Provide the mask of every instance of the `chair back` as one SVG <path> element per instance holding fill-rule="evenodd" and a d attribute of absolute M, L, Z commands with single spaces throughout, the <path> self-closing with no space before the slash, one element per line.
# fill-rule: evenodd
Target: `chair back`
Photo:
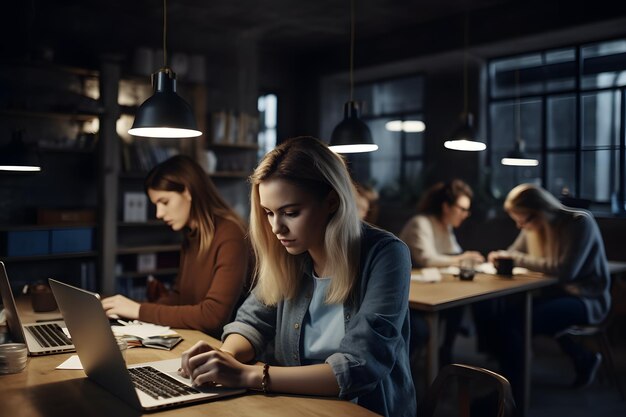
<path fill-rule="evenodd" d="M 512 417 L 516 415 L 516 409 L 510 385 L 507 379 L 497 373 L 484 368 L 461 364 L 453 364 L 443 367 L 427 391 L 420 415 L 424 417 L 447 416 L 474 417 Z"/>

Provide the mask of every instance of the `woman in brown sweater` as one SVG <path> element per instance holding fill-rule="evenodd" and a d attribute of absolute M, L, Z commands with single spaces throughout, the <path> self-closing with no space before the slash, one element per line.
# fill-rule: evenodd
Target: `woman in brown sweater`
<path fill-rule="evenodd" d="M 221 335 L 223 327 L 229 320 L 242 295 L 248 272 L 249 247 L 245 238 L 245 228 L 242 221 L 220 196 L 216 188 L 199 165 L 189 157 L 177 155 L 154 167 L 145 180 L 145 187 L 150 199 L 156 206 L 156 216 L 165 222 L 175 231 L 184 231 L 185 235 L 181 250 L 179 271 L 172 290 L 153 303 L 138 303 L 121 295 L 117 295 L 103 299 L 102 304 L 108 315 L 144 321 L 179 328 L 197 329 L 217 337 Z"/>

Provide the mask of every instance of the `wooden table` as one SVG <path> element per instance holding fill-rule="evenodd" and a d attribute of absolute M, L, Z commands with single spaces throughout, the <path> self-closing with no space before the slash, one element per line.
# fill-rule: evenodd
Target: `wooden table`
<path fill-rule="evenodd" d="M 131 407 L 86 378 L 83 370 L 55 370 L 55 367 L 72 355 L 71 353 L 28 358 L 27 368 L 19 374 L 0 375 L 0 415 L 14 417 L 60 417 L 77 416 L 136 417 L 144 413 Z M 251 391 L 242 395 L 209 402 L 151 413 L 160 416 L 212 417 L 223 416 L 287 417 L 298 416 L 376 416 L 376 414 L 351 402 L 325 397 L 311 397 L 291 395 L 265 395 Z M 200 339 L 220 345 L 218 341 L 198 331 L 186 330 L 175 330 L 185 338 L 178 346 L 171 351 L 143 348 L 135 348 L 127 350 L 127 362 L 131 364 L 180 357 L 181 353 Z M 30 310 L 26 315 L 32 318 L 44 318 L 59 317 L 59 312 L 37 315 Z M 20 299 L 19 303 L 21 311 L 28 310 L 29 304 Z"/>
<path fill-rule="evenodd" d="M 522 359 L 524 363 L 523 386 L 523 403 L 518 405 L 522 416 L 527 415 L 530 395 L 531 341 L 532 290 L 556 284 L 557 279 L 534 273 L 523 275 L 515 275 L 513 279 L 495 275 L 477 274 L 473 281 L 461 281 L 452 275 L 442 274 L 442 282 L 426 283 L 411 281 L 409 298 L 410 308 L 424 312 L 426 317 L 430 332 L 429 340 L 427 346 L 427 379 L 428 383 L 433 381 L 439 371 L 439 312 L 449 308 L 467 305 L 475 302 L 493 299 L 514 294 L 523 294 L 524 298 L 523 306 L 524 312 L 524 355 Z M 414 270 L 415 274 L 420 270 Z"/>

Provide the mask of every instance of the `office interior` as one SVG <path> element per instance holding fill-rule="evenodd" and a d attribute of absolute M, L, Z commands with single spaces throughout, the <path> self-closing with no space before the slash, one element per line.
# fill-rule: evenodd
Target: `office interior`
<path fill-rule="evenodd" d="M 501 205 L 509 189 L 521 182 L 535 182 L 572 204 L 592 210 L 601 229 L 609 261 L 626 262 L 626 56 L 626 3 L 607 0 L 542 1 L 482 0 L 395 1 L 355 0 L 352 14 L 350 0 L 319 0 L 312 2 L 167 0 L 167 64 L 178 74 L 179 92 L 192 106 L 202 137 L 177 141 L 131 138 L 126 132 L 138 105 L 151 94 L 150 75 L 163 65 L 164 3 L 156 0 L 121 1 L 31 0 L 4 4 L 0 64 L 0 147 L 19 139 L 37 154 L 43 169 L 37 173 L 0 173 L 0 255 L 16 288 L 54 277 L 103 293 L 121 292 L 142 298 L 149 275 L 170 283 L 175 275 L 179 237 L 154 219 L 154 208 L 143 197 L 142 176 L 153 163 L 177 151 L 192 155 L 205 167 L 224 196 L 242 216 L 247 216 L 249 187 L 245 179 L 263 153 L 290 136 L 312 135 L 328 142 L 352 90 L 379 151 L 347 156 L 356 181 L 373 187 L 379 195 L 376 224 L 396 234 L 412 214 L 423 189 L 438 181 L 461 177 L 475 189 L 472 215 L 457 232 L 460 245 L 484 253 L 509 245 L 518 232 Z M 487 146 L 483 152 L 449 151 L 443 145 L 468 111 L 473 113 L 477 138 Z M 527 153 L 539 159 L 538 167 L 504 167 L 499 161 L 524 137 Z M 426 127 L 420 131 L 390 131 L 384 126 L 391 120 L 420 120 Z M 623 323 L 617 322 L 611 332 L 612 342 L 624 349 Z M 138 198 L 139 214 L 128 212 L 133 198 Z M 626 300 L 625 288 L 614 302 L 620 305 Z"/>

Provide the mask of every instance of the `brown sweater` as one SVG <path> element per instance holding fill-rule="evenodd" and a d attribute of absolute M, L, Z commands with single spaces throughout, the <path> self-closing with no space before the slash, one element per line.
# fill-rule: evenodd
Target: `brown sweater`
<path fill-rule="evenodd" d="M 228 323 L 235 307 L 241 297 L 248 273 L 249 248 L 243 232 L 234 222 L 221 218 L 216 218 L 216 232 L 208 252 L 202 256 L 198 256 L 199 239 L 198 234 L 187 235 L 187 244 L 181 250 L 179 271 L 172 290 L 154 303 L 141 303 L 138 320 L 179 328 L 200 330 L 220 339 L 223 326 Z"/>

